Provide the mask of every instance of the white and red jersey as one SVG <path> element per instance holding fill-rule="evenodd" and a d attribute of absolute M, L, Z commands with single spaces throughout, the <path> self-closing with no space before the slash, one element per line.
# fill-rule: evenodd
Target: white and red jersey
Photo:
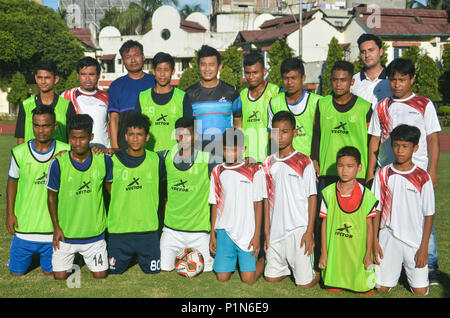
<path fill-rule="evenodd" d="M 216 166 L 212 172 L 210 184 L 210 188 L 209 203 L 217 205 L 217 214 L 215 224 L 215 229 L 224 229 L 236 245 L 245 251 L 250 251 L 253 249 L 248 249 L 249 244 L 255 233 L 255 217 L 254 202 L 262 201 L 265 196 L 265 191 L 264 174 L 260 168 L 256 166 L 251 168 L 245 166 L 245 162 L 235 166 L 228 166 L 223 163 Z"/>
<path fill-rule="evenodd" d="M 109 120 L 108 109 L 108 93 L 98 89 L 92 92 L 87 92 L 78 87 L 66 91 L 61 94 L 62 97 L 72 102 L 74 106 L 76 114 L 88 114 L 93 120 L 93 131 L 94 137 L 91 143 L 96 144 L 100 144 L 108 148 L 110 147 L 110 140 L 107 129 Z"/>
<path fill-rule="evenodd" d="M 262 164 L 265 175 L 268 201 L 269 201 L 270 217 L 270 243 L 274 243 L 287 237 L 291 232 L 300 227 L 308 225 L 308 198 L 313 195 L 317 195 L 316 173 L 311 159 L 307 156 L 295 150 L 292 154 L 285 158 L 279 158 L 277 154 L 269 156 Z"/>
<path fill-rule="evenodd" d="M 394 168 L 393 163 L 380 169 L 375 176 L 372 188 L 372 192 L 380 203 L 378 209 L 381 213 L 381 217 L 380 228 L 389 228 L 394 236 L 405 243 L 416 248 L 420 246 L 423 234 L 424 218 L 426 216 L 434 215 L 435 211 L 435 205 L 434 190 L 430 175 L 423 169 L 415 165 L 410 171 L 400 171 Z"/>
<path fill-rule="evenodd" d="M 410 95 L 412 96 L 402 100 L 390 98 L 383 99 L 377 106 L 372 116 L 368 132 L 371 135 L 381 137 L 381 142 L 378 157 L 378 165 L 382 167 L 394 162 L 395 158 L 393 152 L 389 135 L 394 128 L 402 124 L 406 124 L 412 126 L 416 126 L 421 132 L 418 151 L 413 154 L 413 162 L 424 170 L 428 169 L 428 154 L 426 137 L 431 134 L 441 130 L 435 107 L 429 99 L 415 94 Z"/>

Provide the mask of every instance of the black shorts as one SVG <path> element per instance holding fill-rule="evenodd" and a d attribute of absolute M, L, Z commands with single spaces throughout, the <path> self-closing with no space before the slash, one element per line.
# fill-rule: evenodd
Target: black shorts
<path fill-rule="evenodd" d="M 153 232 L 137 233 L 113 234 L 109 233 L 107 246 L 108 250 L 109 265 L 109 274 L 122 274 L 127 270 L 133 257 L 137 255 L 137 261 L 143 272 L 150 274 L 155 274 L 160 272 L 160 245 L 158 231 L 151 231 Z"/>

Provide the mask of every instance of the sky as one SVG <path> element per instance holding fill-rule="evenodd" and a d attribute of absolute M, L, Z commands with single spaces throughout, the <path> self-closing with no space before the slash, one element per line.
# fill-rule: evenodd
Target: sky
<path fill-rule="evenodd" d="M 186 4 L 193 6 L 197 4 L 200 4 L 203 9 L 205 13 L 208 13 L 208 7 L 210 4 L 211 0 L 178 0 L 180 8 L 184 6 Z M 45 0 L 43 1 L 45 6 L 53 8 L 56 12 L 58 9 L 58 0 Z"/>

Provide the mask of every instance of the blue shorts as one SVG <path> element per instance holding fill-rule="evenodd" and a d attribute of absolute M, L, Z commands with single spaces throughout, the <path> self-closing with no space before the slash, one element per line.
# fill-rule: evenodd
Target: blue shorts
<path fill-rule="evenodd" d="M 256 271 L 256 258 L 251 255 L 252 251 L 248 252 L 243 250 L 236 245 L 228 235 L 225 230 L 216 230 L 216 236 L 217 242 L 216 253 L 214 262 L 213 269 L 216 273 L 227 273 L 234 272 L 236 268 L 237 259 L 239 262 L 239 270 L 243 272 L 249 272 Z"/>
<path fill-rule="evenodd" d="M 52 272 L 52 262 L 53 246 L 52 242 L 40 242 L 28 241 L 14 236 L 11 244 L 10 253 L 9 268 L 11 273 L 16 274 L 25 274 L 29 268 L 32 260 L 32 256 L 36 254 L 40 254 L 40 264 L 42 269 L 46 272 Z"/>
<path fill-rule="evenodd" d="M 159 236 L 157 231 L 151 231 L 153 232 L 137 233 L 109 234 L 107 247 L 108 251 L 109 265 L 109 274 L 122 274 L 127 270 L 133 257 L 137 255 L 137 260 L 143 272 L 149 274 L 154 274 L 159 273 L 161 269 L 160 258 L 160 245 Z"/>

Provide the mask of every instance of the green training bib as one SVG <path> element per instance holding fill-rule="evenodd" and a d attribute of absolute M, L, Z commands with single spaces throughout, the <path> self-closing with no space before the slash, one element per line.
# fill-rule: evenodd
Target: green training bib
<path fill-rule="evenodd" d="M 54 109 L 56 117 L 57 126 L 55 131 L 53 134 L 53 139 L 61 141 L 67 143 L 66 120 L 66 116 L 68 108 L 70 102 L 62 97 L 58 96 L 58 101 Z M 33 114 L 32 112 L 35 107 L 36 109 L 35 96 L 33 96 L 23 101 L 23 105 L 25 113 L 25 142 L 35 138 L 33 130 L 33 125 L 32 118 Z"/>
<path fill-rule="evenodd" d="M 57 158 L 60 168 L 60 186 L 58 198 L 58 218 L 59 224 L 66 238 L 76 239 L 83 238 L 89 238 L 101 235 L 105 231 L 106 225 L 106 214 L 103 197 L 103 184 L 106 174 L 105 154 L 96 155 L 92 154 L 92 160 L 89 168 L 85 171 L 81 171 L 75 168 L 70 158 L 70 152 L 68 152 Z"/>
<path fill-rule="evenodd" d="M 366 224 L 368 215 L 374 208 L 377 201 L 375 197 L 369 189 L 365 188 L 360 206 L 354 211 L 349 213 L 342 210 L 337 199 L 337 195 L 336 182 L 325 188 L 322 192 L 327 208 L 327 226 L 326 243 L 328 256 L 326 269 L 322 271 L 322 277 L 326 286 L 343 288 L 359 292 L 365 292 L 374 288 L 375 284 L 375 276 L 374 269 L 366 271 L 363 261 L 366 251 L 366 244 L 367 228 Z"/>
<path fill-rule="evenodd" d="M 183 116 L 183 103 L 185 92 L 177 88 L 174 88 L 173 95 L 170 101 L 164 105 L 160 105 L 154 102 L 151 95 L 152 88 L 144 91 L 139 94 L 139 100 L 141 107 L 141 112 L 149 117 L 151 122 L 150 131 L 150 138 L 146 146 L 147 149 L 156 152 L 171 149 L 177 142 L 175 136 L 175 124 L 176 120 Z"/>
<path fill-rule="evenodd" d="M 338 176 L 336 165 L 336 156 L 338 151 L 345 146 L 352 146 L 357 148 L 361 154 L 361 158 L 362 170 L 357 174 L 357 178 L 365 178 L 368 159 L 368 130 L 366 120 L 367 113 L 372 105 L 367 101 L 358 97 L 353 107 L 346 112 L 340 112 L 334 107 L 332 95 L 328 95 L 319 101 L 320 121 L 321 131 L 319 156 L 320 176 Z"/>
<path fill-rule="evenodd" d="M 146 150 L 144 160 L 138 167 L 130 168 L 126 166 L 115 156 L 112 157 L 113 165 L 113 173 L 114 179 L 111 188 L 111 199 L 107 219 L 108 233 L 136 233 L 141 232 L 154 231 L 158 229 L 159 179 L 159 158 L 156 153 Z"/>
<path fill-rule="evenodd" d="M 53 155 L 58 153 L 63 150 L 70 150 L 70 145 L 55 140 L 55 145 L 53 149 L 51 157 L 48 161 L 40 161 L 33 156 L 29 143 L 26 142 L 12 149 L 12 153 L 19 168 L 20 173 L 17 186 L 17 191 L 14 209 L 14 213 L 17 219 L 19 227 L 14 230 L 19 233 L 27 233 L 48 234 L 53 233 L 53 225 L 50 216 L 47 203 L 47 189 L 45 185 L 47 178 L 48 169 Z"/>
<path fill-rule="evenodd" d="M 208 166 L 210 153 L 199 151 L 193 165 L 187 171 L 182 171 L 176 168 L 173 161 L 176 153 L 174 150 L 170 150 L 166 156 L 165 163 L 167 174 L 167 195 L 168 195 L 164 222 L 165 226 L 176 230 L 197 232 L 200 231 L 209 232 L 211 228 L 210 221 L 210 207 L 208 202 L 210 185 Z"/>
<path fill-rule="evenodd" d="M 322 98 L 321 96 L 313 93 L 309 93 L 308 99 L 306 103 L 306 107 L 302 114 L 294 115 L 298 132 L 298 136 L 294 138 L 292 144 L 294 149 L 310 157 L 314 122 L 315 114 L 318 100 Z M 274 115 L 281 111 L 288 111 L 292 113 L 289 108 L 286 100 L 286 96 L 285 91 L 273 97 L 270 103 L 271 109 Z"/>
<path fill-rule="evenodd" d="M 277 85 L 267 82 L 265 89 L 261 96 L 255 100 L 250 100 L 248 96 L 249 92 L 249 88 L 243 89 L 240 94 L 242 106 L 242 127 L 245 137 L 245 144 L 246 148 L 245 157 L 250 157 L 254 159 L 258 162 L 262 162 L 268 155 L 268 147 L 269 143 L 267 126 L 268 128 L 268 107 L 270 99 L 274 96 L 278 94 L 280 88 Z"/>

